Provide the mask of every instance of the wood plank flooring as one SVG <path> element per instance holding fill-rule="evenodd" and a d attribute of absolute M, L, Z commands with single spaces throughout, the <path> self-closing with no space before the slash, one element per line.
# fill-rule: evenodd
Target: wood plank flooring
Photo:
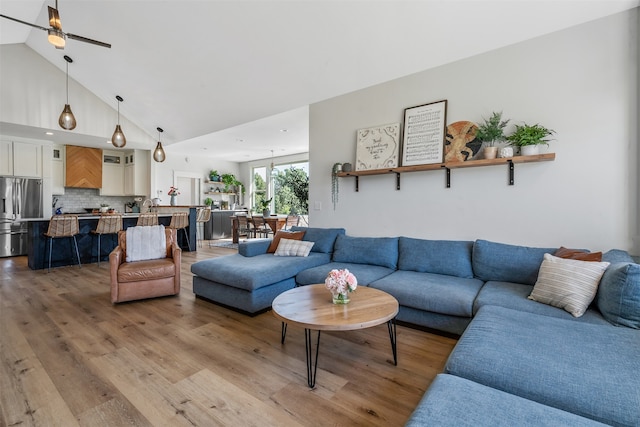
<path fill-rule="evenodd" d="M 394 366 L 386 325 L 358 331 L 322 333 L 316 388 L 307 388 L 304 336 L 304 330 L 289 326 L 285 345 L 280 345 L 280 323 L 270 311 L 253 318 L 193 297 L 190 265 L 197 260 L 234 253 L 233 249 L 209 248 L 206 244 L 195 253 L 183 252 L 181 295 L 177 297 L 167 297 L 114 305 L 110 303 L 108 263 L 56 268 L 49 273 L 45 270 L 33 271 L 28 268 L 26 257 L 0 258 L 0 426 L 359 426 L 400 426 L 405 423 L 436 374 L 441 370 L 456 340 L 405 327 L 398 326 L 398 366 Z"/>

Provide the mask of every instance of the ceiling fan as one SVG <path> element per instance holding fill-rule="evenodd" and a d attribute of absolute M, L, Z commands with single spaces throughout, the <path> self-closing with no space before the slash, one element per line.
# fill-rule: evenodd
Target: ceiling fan
<path fill-rule="evenodd" d="M 50 28 L 46 28 L 41 26 L 23 21 L 15 18 L 0 14 L 1 17 L 39 29 L 43 30 L 48 32 L 48 41 L 58 49 L 64 49 L 65 43 L 67 37 L 71 39 L 102 46 L 107 48 L 111 48 L 110 44 L 73 34 L 63 32 L 58 10 L 57 0 L 55 2 L 55 8 L 48 6 L 49 20 Z"/>

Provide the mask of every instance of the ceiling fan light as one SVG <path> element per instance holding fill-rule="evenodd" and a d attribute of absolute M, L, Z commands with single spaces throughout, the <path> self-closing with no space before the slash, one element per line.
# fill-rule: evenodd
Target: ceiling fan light
<path fill-rule="evenodd" d="M 64 108 L 59 118 L 58 122 L 61 128 L 68 130 L 73 130 L 76 126 L 76 121 L 75 117 L 72 112 L 69 104 L 65 104 Z"/>
<path fill-rule="evenodd" d="M 158 141 L 155 149 L 153 153 L 153 159 L 157 162 L 162 162 L 166 159 L 166 155 L 164 150 L 160 141 Z"/>
<path fill-rule="evenodd" d="M 126 138 L 124 134 L 121 129 L 121 125 L 117 124 L 111 140 L 113 146 L 119 148 L 123 148 L 126 144 Z"/>
<path fill-rule="evenodd" d="M 48 29 L 48 41 L 57 48 L 61 49 L 65 47 L 65 34 L 60 31 L 55 29 L 55 28 L 52 28 Z"/>

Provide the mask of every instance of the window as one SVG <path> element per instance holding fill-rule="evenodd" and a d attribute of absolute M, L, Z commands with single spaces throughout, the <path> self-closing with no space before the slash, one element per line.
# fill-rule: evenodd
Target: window
<path fill-rule="evenodd" d="M 258 167 L 253 169 L 253 174 L 252 197 L 252 206 L 254 211 L 257 211 L 260 202 L 267 199 L 267 184 L 266 167 Z"/>
<path fill-rule="evenodd" d="M 278 214 L 287 214 L 308 215 L 308 197 L 309 187 L 308 162 L 302 162 L 300 163 L 286 164 L 276 165 L 272 171 L 271 176 L 271 182 L 273 188 L 275 211 Z"/>

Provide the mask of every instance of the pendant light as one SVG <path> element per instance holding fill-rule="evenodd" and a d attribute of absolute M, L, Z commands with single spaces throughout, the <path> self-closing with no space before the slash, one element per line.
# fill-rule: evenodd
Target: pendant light
<path fill-rule="evenodd" d="M 166 155 L 161 143 L 160 138 L 161 134 L 163 131 L 163 129 L 159 127 L 157 129 L 159 133 L 159 137 L 158 140 L 157 145 L 153 153 L 153 159 L 157 162 L 162 162 L 166 159 Z"/>
<path fill-rule="evenodd" d="M 122 148 L 126 145 L 126 138 L 124 134 L 121 129 L 119 121 L 119 106 L 121 101 L 122 103 L 123 98 L 116 94 L 116 98 L 118 102 L 118 119 L 116 127 L 111 139 L 113 147 Z"/>
<path fill-rule="evenodd" d="M 69 78 L 68 71 L 68 65 L 74 61 L 68 56 L 64 54 L 64 58 L 67 63 L 66 68 L 66 89 L 67 101 L 61 114 L 58 122 L 61 128 L 68 130 L 73 130 L 76 126 L 76 120 L 71 110 L 69 103 L 69 97 L 68 82 Z"/>

